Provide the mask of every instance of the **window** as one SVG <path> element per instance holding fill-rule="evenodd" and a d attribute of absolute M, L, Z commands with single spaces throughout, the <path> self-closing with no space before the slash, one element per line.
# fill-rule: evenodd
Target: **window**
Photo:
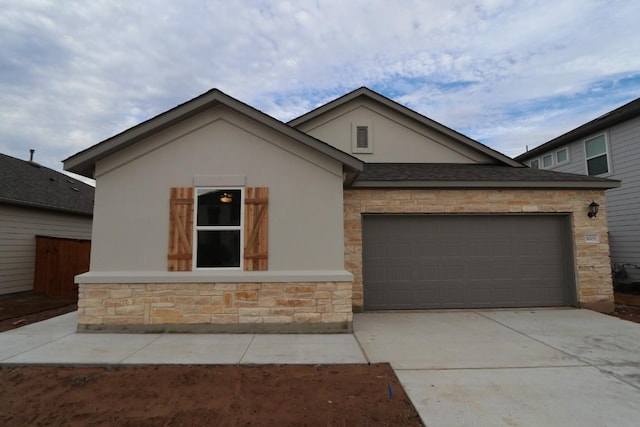
<path fill-rule="evenodd" d="M 553 165 L 553 158 L 552 154 L 548 154 L 542 157 L 542 165 L 544 169 L 547 169 L 552 167 Z"/>
<path fill-rule="evenodd" d="M 246 271 L 268 271 L 269 187 L 226 187 L 222 188 L 172 187 L 169 196 L 169 238 L 167 254 L 167 271 L 191 271 L 195 268 L 242 268 Z M 243 250 L 239 245 L 243 241 Z"/>
<path fill-rule="evenodd" d="M 556 154 L 556 164 L 561 164 L 567 162 L 568 162 L 568 152 L 567 148 L 563 148 L 563 149 L 556 151 L 555 156 Z"/>
<path fill-rule="evenodd" d="M 534 169 L 539 169 L 539 160 L 537 159 L 530 161 L 530 167 Z"/>
<path fill-rule="evenodd" d="M 585 141 L 585 152 L 588 175 L 599 175 L 608 173 L 609 169 L 605 133 Z"/>
<path fill-rule="evenodd" d="M 242 207 L 242 189 L 222 189 L 198 188 L 196 196 L 195 241 L 196 268 L 239 268 L 241 264 L 241 253 Z"/>

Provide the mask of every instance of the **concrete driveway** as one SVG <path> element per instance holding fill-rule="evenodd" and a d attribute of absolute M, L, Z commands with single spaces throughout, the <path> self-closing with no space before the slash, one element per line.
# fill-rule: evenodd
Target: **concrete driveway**
<path fill-rule="evenodd" d="M 355 315 L 354 328 L 356 337 L 370 362 L 390 362 L 402 384 L 428 427 L 457 426 L 640 426 L 640 325 L 586 310 L 568 309 L 549 310 L 363 313 Z"/>

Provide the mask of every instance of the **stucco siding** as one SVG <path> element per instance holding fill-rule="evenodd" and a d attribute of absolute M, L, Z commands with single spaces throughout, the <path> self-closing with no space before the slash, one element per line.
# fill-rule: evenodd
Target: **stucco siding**
<path fill-rule="evenodd" d="M 36 250 L 36 235 L 80 239 L 91 239 L 92 220 L 89 216 L 71 215 L 49 211 L 5 205 L 0 205 L 0 294 L 5 294 L 33 290 L 33 285 Z"/>
<path fill-rule="evenodd" d="M 451 138 L 417 123 L 410 119 L 373 102 L 360 100 L 340 107 L 303 125 L 299 129 L 325 142 L 366 162 L 381 162 L 385 163 L 398 162 L 451 163 L 495 163 L 494 159 L 469 148 Z M 369 139 L 373 146 L 373 153 L 364 153 L 352 152 L 352 126 L 369 125 Z"/>
<path fill-rule="evenodd" d="M 246 187 L 269 187 L 269 270 L 307 270 L 322 271 L 343 269 L 342 185 L 342 167 L 340 163 L 226 108 L 217 108 L 202 113 L 110 157 L 98 163 L 96 169 L 97 184 L 95 199 L 94 235 L 91 272 L 166 271 L 169 222 L 169 188 L 194 186 L 194 177 L 210 176 L 211 187 L 216 187 L 216 176 L 223 182 L 226 176 L 243 177 Z"/>

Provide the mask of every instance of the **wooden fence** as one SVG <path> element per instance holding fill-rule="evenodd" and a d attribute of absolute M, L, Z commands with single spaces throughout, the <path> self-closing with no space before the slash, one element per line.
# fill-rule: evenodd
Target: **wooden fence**
<path fill-rule="evenodd" d="M 42 236 L 36 236 L 36 256 L 34 280 L 34 292 L 54 296 L 78 296 L 77 286 L 74 282 L 74 277 L 89 270 L 91 240 L 84 240 L 70 239 Z"/>

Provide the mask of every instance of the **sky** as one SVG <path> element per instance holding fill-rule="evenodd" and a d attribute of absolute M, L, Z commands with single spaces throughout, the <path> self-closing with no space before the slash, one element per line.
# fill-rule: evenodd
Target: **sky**
<path fill-rule="evenodd" d="M 215 87 L 278 119 L 285 122 L 363 85 L 509 156 L 516 156 L 640 96 L 640 0 L 313 0 L 123 0 L 0 0 L 0 153 L 27 160 L 33 148 L 36 162 L 60 171 L 64 159 Z"/>

